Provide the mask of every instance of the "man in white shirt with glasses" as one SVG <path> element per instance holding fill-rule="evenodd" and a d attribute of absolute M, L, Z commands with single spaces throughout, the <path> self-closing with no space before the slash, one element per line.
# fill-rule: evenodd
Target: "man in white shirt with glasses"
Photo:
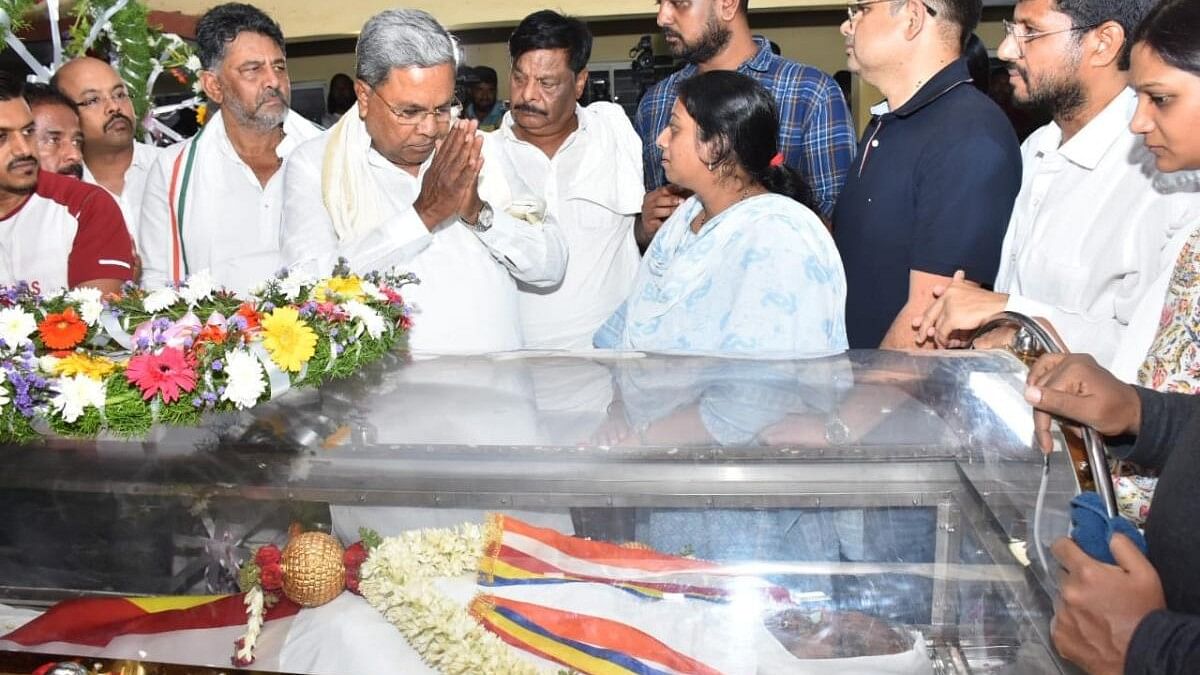
<path fill-rule="evenodd" d="M 995 292 L 965 286 L 958 281 L 934 291 L 940 297 L 916 323 L 918 341 L 935 340 L 942 345 L 957 346 L 969 332 L 1000 311 L 1011 310 L 1048 321 L 1072 351 L 1092 353 L 1101 364 L 1110 364 L 1136 309 L 1142 302 L 1163 303 L 1162 292 L 1150 298 L 1157 278 L 1172 269 L 1180 246 L 1200 216 L 1200 195 L 1189 185 L 1163 180 L 1154 167 L 1154 157 L 1129 127 L 1137 99 L 1127 84 L 1129 36 L 1153 4 L 1152 0 L 1105 1 L 1101 0 L 1019 0 L 998 53 L 1008 64 L 1016 102 L 1049 108 L 1054 121 L 1032 134 L 1022 146 L 1023 178 L 1004 243 Z"/>
<path fill-rule="evenodd" d="M 477 134 L 477 121 L 456 121 L 460 105 L 454 98 L 457 47 L 451 35 L 428 14 L 418 10 L 397 9 L 382 12 L 366 22 L 357 42 L 356 105 L 329 131 L 299 148 L 288 165 L 285 178 L 285 211 L 280 243 L 284 261 L 297 274 L 327 276 L 339 258 L 345 258 L 354 272 L 395 269 L 416 274 L 422 283 L 406 288 L 405 297 L 415 310 L 409 344 L 415 351 L 472 352 L 518 349 L 524 346 L 517 294 L 517 280 L 539 288 L 560 284 L 566 267 L 567 247 L 553 222 L 535 223 L 509 215 L 509 203 L 490 203 L 479 196 L 483 137 Z"/>
<path fill-rule="evenodd" d="M 92 57 L 78 57 L 61 66 L 51 80 L 51 84 L 76 105 L 84 137 L 83 154 L 83 181 L 101 186 L 114 197 L 119 205 L 131 236 L 136 240 L 142 201 L 148 176 L 160 152 L 158 148 L 135 140 L 137 128 L 133 106 L 127 86 L 113 67 L 106 62 Z"/>

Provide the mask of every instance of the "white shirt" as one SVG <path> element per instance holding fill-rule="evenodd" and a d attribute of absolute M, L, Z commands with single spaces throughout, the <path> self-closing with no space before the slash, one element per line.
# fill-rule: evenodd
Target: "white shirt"
<path fill-rule="evenodd" d="M 158 157 L 170 149 L 133 141 L 134 150 L 132 160 L 124 175 L 124 187 L 121 195 L 108 191 L 116 200 L 121 210 L 131 237 L 136 241 L 138 237 L 138 229 L 143 200 L 148 177 Z M 99 185 L 89 168 L 84 163 L 83 172 L 83 181 Z"/>
<path fill-rule="evenodd" d="M 1200 195 L 1156 188 L 1154 158 L 1128 126 L 1137 102 L 1133 91 L 1125 90 L 1061 148 L 1062 131 L 1054 122 L 1036 131 L 1022 146 L 1024 171 L 1004 244 L 995 290 L 1011 294 L 1006 309 L 1048 319 L 1073 351 L 1093 354 L 1101 365 L 1109 366 L 1132 316 L 1159 275 L 1174 265 L 1164 260 L 1169 242 L 1200 217 Z M 1152 300 L 1161 307 L 1162 297 Z"/>
<path fill-rule="evenodd" d="M 542 289 L 519 284 L 521 318 L 526 347 L 591 349 L 593 334 L 628 295 L 641 262 L 633 231 L 635 217 L 640 211 L 644 192 L 641 141 L 620 105 L 600 101 L 586 108 L 576 106 L 578 126 L 550 158 L 538 147 L 516 138 L 512 113 L 505 113 L 500 129 L 487 135 L 484 147 L 485 165 L 499 171 L 507 184 L 511 202 L 539 202 L 545 205 L 545 218 L 557 224 L 566 240 L 570 261 L 560 286 Z"/>
<path fill-rule="evenodd" d="M 286 168 L 284 222 L 280 239 L 284 263 L 310 274 L 328 275 L 339 257 L 345 258 L 354 272 L 394 269 L 415 273 L 422 283 L 406 287 L 403 295 L 414 311 L 409 343 L 415 351 L 454 352 L 481 352 L 520 349 L 523 345 L 515 279 L 541 287 L 562 281 L 568 255 L 561 234 L 553 223 L 535 226 L 506 214 L 502 205 L 496 205 L 491 230 L 478 234 L 457 219 L 450 219 L 430 232 L 413 207 L 429 162 L 422 166 L 416 177 L 388 161 L 373 148 L 367 151 L 371 176 L 382 192 L 391 213 L 380 223 L 351 238 L 339 241 L 322 196 L 321 171 L 330 136 L 327 132 L 297 148 Z"/>
<path fill-rule="evenodd" d="M 142 285 L 151 288 L 173 283 L 176 263 L 174 245 L 176 225 L 172 225 L 169 200 L 174 179 L 176 205 L 179 201 L 190 145 L 197 144 L 182 215 L 182 263 L 179 268 L 180 278 L 208 269 L 215 284 L 245 294 L 282 267 L 279 249 L 280 224 L 283 211 L 283 165 L 272 176 L 265 187 L 237 153 L 229 139 L 221 112 L 216 113 L 197 137 L 168 149 L 156 164 L 147 185 L 138 244 L 143 266 Z M 318 135 L 321 130 L 299 114 L 289 112 L 283 124 L 285 135 L 275 152 L 283 161 L 303 142 Z"/>

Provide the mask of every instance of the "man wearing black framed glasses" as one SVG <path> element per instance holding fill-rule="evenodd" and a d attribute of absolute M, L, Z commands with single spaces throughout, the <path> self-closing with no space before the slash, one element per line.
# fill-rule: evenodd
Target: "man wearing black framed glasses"
<path fill-rule="evenodd" d="M 887 99 L 872 109 L 874 116 L 863 135 L 856 159 L 835 210 L 833 232 L 847 275 L 847 333 L 851 348 L 912 348 L 913 322 L 933 301 L 930 291 L 962 268 L 970 284 L 992 284 L 1009 212 L 1019 186 L 1021 172 L 1018 142 L 1002 110 L 975 87 L 962 51 L 978 23 L 982 10 L 980 0 L 864 0 L 847 5 L 848 19 L 842 24 L 849 69 L 880 90 Z"/>
<path fill-rule="evenodd" d="M 1020 0 L 997 53 L 1007 64 L 1016 103 L 1047 108 L 1054 121 L 1032 134 L 1023 145 L 1023 180 L 1007 231 L 994 293 L 953 283 L 943 290 L 918 327 L 918 340 L 954 346 L 959 337 L 1005 309 L 1042 318 L 1052 325 L 1073 352 L 1088 352 L 1123 379 L 1132 381 L 1152 339 L 1167 281 L 1182 242 L 1172 232 L 1187 231 L 1200 217 L 1200 193 L 1193 184 L 1161 177 L 1154 168 L 1154 157 L 1129 127 L 1137 98 L 1127 84 L 1129 37 L 1152 6 L 1154 0 Z"/>

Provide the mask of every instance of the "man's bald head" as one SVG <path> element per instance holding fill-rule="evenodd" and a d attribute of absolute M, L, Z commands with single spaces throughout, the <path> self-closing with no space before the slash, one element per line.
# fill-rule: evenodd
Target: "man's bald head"
<path fill-rule="evenodd" d="M 132 147 L 136 127 L 134 111 L 127 87 L 113 67 L 105 61 L 91 57 L 81 57 L 72 60 L 60 67 L 51 80 L 51 84 L 77 105 L 87 150 L 117 150 Z"/>

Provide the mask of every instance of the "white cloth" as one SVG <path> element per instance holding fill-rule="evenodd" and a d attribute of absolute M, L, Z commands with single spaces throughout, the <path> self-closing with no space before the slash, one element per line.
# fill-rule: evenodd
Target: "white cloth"
<path fill-rule="evenodd" d="M 132 161 L 125 173 L 123 190 L 121 194 L 109 192 L 116 200 L 122 212 L 127 227 L 132 238 L 137 240 L 143 201 L 149 175 L 155 163 L 160 156 L 166 153 L 169 149 L 134 141 L 134 149 Z M 83 181 L 99 185 L 94 176 L 84 163 L 83 172 Z"/>
<path fill-rule="evenodd" d="M 1173 266 L 1167 251 L 1200 217 L 1200 194 L 1163 188 L 1157 184 L 1153 155 L 1146 150 L 1141 137 L 1128 129 L 1137 99 L 1131 90 L 1125 90 L 1071 139 L 1061 144 L 1062 131 L 1054 122 L 1038 130 L 1021 146 L 1025 170 L 1004 243 L 995 290 L 1011 294 L 1006 309 L 1048 319 L 1073 351 L 1091 353 L 1102 365 L 1109 366 L 1134 312 L 1144 300 L 1160 306 L 1163 298 L 1146 297 L 1156 278 Z"/>
<path fill-rule="evenodd" d="M 284 223 L 280 239 L 284 263 L 308 274 L 328 274 L 340 256 L 356 271 L 396 269 L 417 274 L 422 283 L 405 288 L 405 298 L 414 308 L 410 347 L 418 351 L 447 352 L 478 352 L 520 349 L 524 344 L 521 332 L 516 279 L 539 287 L 560 283 L 567 264 L 567 248 L 558 229 L 552 222 L 537 226 L 515 218 L 495 206 L 493 228 L 478 234 L 454 218 L 429 231 L 412 205 L 419 193 L 428 162 L 414 176 L 387 160 L 369 145 L 345 147 L 342 152 L 366 153 L 371 187 L 382 199 L 384 211 L 375 222 L 353 225 L 354 235 L 340 240 L 321 194 L 323 168 L 331 135 L 327 132 L 298 148 L 286 167 Z"/>
<path fill-rule="evenodd" d="M 175 200 L 179 198 L 188 153 L 193 143 L 198 143 L 182 216 L 182 248 L 186 258 L 186 271 L 192 274 L 207 269 L 216 284 L 244 294 L 281 268 L 279 249 L 280 223 L 283 211 L 283 166 L 262 186 L 254 172 L 238 155 L 229 138 L 221 112 L 216 112 L 198 137 L 172 147 L 160 157 L 147 183 L 138 242 L 143 265 L 142 285 L 150 288 L 172 284 L 175 255 L 169 202 L 173 177 L 175 185 Z M 299 114 L 289 113 L 284 122 L 285 135 L 275 152 L 284 161 L 303 142 L 318 135 L 320 130 Z M 174 171 L 177 159 L 180 165 L 177 176 Z"/>
<path fill-rule="evenodd" d="M 590 349 L 594 332 L 629 294 L 641 260 L 632 230 L 640 209 L 644 190 L 640 139 L 620 105 L 600 101 L 586 108 L 576 106 L 578 126 L 551 157 L 515 135 L 512 113 L 506 113 L 500 129 L 487 135 L 484 146 L 485 165 L 500 174 L 506 182 L 510 203 L 540 202 L 545 205 L 545 218 L 557 224 L 566 240 L 570 259 L 562 285 L 540 289 L 519 284 L 521 318 L 526 347 Z M 496 204 L 489 194 L 482 197 Z"/>
<path fill-rule="evenodd" d="M 385 200 L 373 183 L 368 153 L 361 150 L 370 147 L 371 139 L 356 106 L 329 129 L 321 173 L 321 196 L 338 239 L 345 240 L 360 236 L 368 229 L 383 220 L 389 211 Z"/>

